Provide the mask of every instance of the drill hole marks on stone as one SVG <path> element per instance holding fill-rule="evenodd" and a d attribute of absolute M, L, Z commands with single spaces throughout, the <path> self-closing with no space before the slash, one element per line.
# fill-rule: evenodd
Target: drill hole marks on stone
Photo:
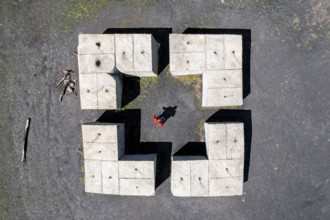
<path fill-rule="evenodd" d="M 95 64 L 98 68 L 99 66 L 100 68 L 101 62 L 98 58 L 95 63 Z"/>

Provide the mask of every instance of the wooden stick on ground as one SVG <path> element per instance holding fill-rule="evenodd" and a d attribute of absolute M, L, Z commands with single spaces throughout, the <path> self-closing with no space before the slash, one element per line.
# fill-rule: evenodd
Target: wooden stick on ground
<path fill-rule="evenodd" d="M 26 163 L 26 154 L 27 148 L 28 136 L 30 124 L 31 118 L 28 118 L 26 121 L 25 131 L 25 135 L 23 143 L 22 154 L 22 163 Z"/>

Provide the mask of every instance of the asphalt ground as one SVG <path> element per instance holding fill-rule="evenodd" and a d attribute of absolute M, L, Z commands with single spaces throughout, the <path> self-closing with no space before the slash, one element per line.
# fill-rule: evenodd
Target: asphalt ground
<path fill-rule="evenodd" d="M 0 6 L 0 210 L 0 219 L 322 219 L 330 219 L 330 137 L 329 34 L 329 1 L 322 0 L 272 1 L 263 0 L 247 1 L 240 0 L 204 1 L 160 1 L 148 0 L 126 1 L 86 0 L 52 1 L 2 0 Z M 197 76 L 191 77 L 172 77 L 168 71 L 168 61 L 163 55 L 160 76 L 155 79 L 125 79 L 125 106 L 121 112 L 105 111 L 81 111 L 79 97 L 70 94 L 65 96 L 63 102 L 59 102 L 60 88 L 55 88 L 61 70 L 71 68 L 77 72 L 77 60 L 73 52 L 77 47 L 79 33 L 108 33 L 115 28 L 127 31 L 141 27 L 159 29 L 158 34 L 187 32 L 189 28 L 211 29 L 219 31 L 238 31 L 246 36 L 247 54 L 247 65 L 244 74 L 244 106 L 238 109 L 201 109 L 201 78 Z M 188 153 L 195 153 L 193 149 L 203 149 L 203 123 L 207 120 L 230 121 L 243 121 L 246 126 L 246 150 L 244 196 L 209 198 L 179 198 L 171 196 L 169 180 L 170 170 L 169 157 L 186 145 Z M 156 195 L 152 197 L 130 197 L 89 194 L 84 192 L 84 181 L 81 132 L 81 123 L 95 121 L 108 121 L 113 119 L 127 123 L 128 153 L 151 152 L 159 153 L 158 171 Z M 161 114 L 164 108 L 176 106 L 174 116 L 169 117 L 163 128 L 154 127 L 152 113 Z M 31 120 L 27 149 L 27 164 L 21 164 L 21 150 L 23 143 L 25 121 L 29 116 Z M 161 53 L 166 54 L 165 45 Z"/>

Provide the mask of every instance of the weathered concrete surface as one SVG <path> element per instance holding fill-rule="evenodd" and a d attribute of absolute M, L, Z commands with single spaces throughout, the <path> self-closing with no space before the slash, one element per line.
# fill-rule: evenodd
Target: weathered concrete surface
<path fill-rule="evenodd" d="M 0 215 L 2 219 L 189 219 L 249 219 L 330 219 L 330 196 L 328 171 L 330 166 L 329 135 L 330 110 L 329 105 L 329 50 L 327 1 L 275 1 L 265 0 L 261 1 L 217 0 L 188 2 L 184 1 L 112 1 L 108 4 L 103 1 L 16 1 L 2 0 L 0 10 L 0 103 Z M 243 109 L 250 109 L 252 113 L 252 140 L 249 179 L 244 184 L 243 197 L 209 198 L 181 198 L 171 196 L 169 179 L 157 188 L 155 197 L 142 198 L 86 194 L 80 179 L 85 175 L 81 170 L 83 157 L 76 151 L 82 147 L 81 136 L 81 122 L 95 121 L 102 113 L 98 111 L 80 111 L 79 98 L 73 95 L 65 96 L 62 103 L 58 102 L 60 91 L 54 85 L 59 76 L 58 72 L 65 68 L 74 68 L 77 73 L 76 57 L 72 52 L 77 49 L 77 38 L 80 33 L 101 33 L 109 27 L 172 27 L 174 33 L 181 33 L 188 27 L 225 28 L 240 28 L 251 29 L 251 92 L 244 100 Z M 200 141 L 198 125 L 213 114 L 216 110 L 200 110 L 201 101 L 194 101 L 196 81 L 184 84 L 180 80 L 169 76 L 163 72 L 155 83 L 146 83 L 142 80 L 140 96 L 130 104 L 129 108 L 141 108 L 141 138 L 146 141 L 171 141 L 174 152 L 190 141 Z M 176 116 L 169 119 L 162 129 L 156 129 L 149 117 L 164 106 L 178 105 Z M 20 163 L 26 117 L 32 117 L 26 167 Z"/>
<path fill-rule="evenodd" d="M 116 109 L 121 108 L 122 100 L 122 93 L 123 87 L 122 76 L 117 74 L 99 73 L 92 73 L 88 74 L 79 74 L 79 91 L 80 97 L 81 109 Z"/>
<path fill-rule="evenodd" d="M 156 42 L 151 34 L 115 34 L 115 46 L 116 68 L 123 73 L 129 75 L 139 77 L 156 77 L 158 74 L 158 52 L 159 44 Z"/>
<path fill-rule="evenodd" d="M 205 130 L 206 157 L 198 156 L 173 156 L 172 160 L 171 191 L 174 196 L 195 197 L 229 196 L 242 195 L 243 191 L 244 161 L 244 123 L 208 123 L 210 122 L 204 124 Z M 240 182 L 237 180 L 243 180 Z"/>

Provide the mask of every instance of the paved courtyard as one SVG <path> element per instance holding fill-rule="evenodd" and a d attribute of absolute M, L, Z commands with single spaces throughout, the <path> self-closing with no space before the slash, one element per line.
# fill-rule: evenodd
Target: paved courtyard
<path fill-rule="evenodd" d="M 329 22 L 329 3 L 323 0 L 307 1 L 230 0 L 190 1 L 157 1 L 153 0 L 119 1 L 96 0 L 42 1 L 2 0 L 0 8 L 0 120 L 0 219 L 260 219 L 330 219 L 330 174 L 330 131 Z M 188 33 L 194 28 L 242 31 L 250 38 L 249 65 L 243 74 L 244 106 L 234 109 L 202 108 L 202 76 L 173 77 L 169 71 L 169 48 L 160 46 L 160 75 L 156 78 L 124 78 L 123 107 L 121 111 L 81 110 L 79 97 L 68 93 L 60 103 L 61 88 L 55 88 L 62 69 L 72 68 L 77 74 L 72 76 L 78 80 L 78 69 L 77 58 L 73 51 L 77 51 L 79 33 L 114 33 L 131 31 L 141 27 L 154 29 L 156 40 L 164 45 L 169 42 L 164 33 Z M 204 121 L 245 122 L 245 157 L 243 195 L 231 197 L 195 198 L 173 197 L 170 188 L 170 155 L 205 154 Z M 114 196 L 85 193 L 81 124 L 95 121 L 125 123 L 126 129 L 126 153 L 157 153 L 156 187 L 155 196 L 149 197 Z M 21 149 L 23 144 L 25 120 L 31 116 L 26 165 L 21 164 Z M 161 114 L 166 107 L 171 113 L 163 128 L 156 127 L 152 120 L 152 114 Z"/>

